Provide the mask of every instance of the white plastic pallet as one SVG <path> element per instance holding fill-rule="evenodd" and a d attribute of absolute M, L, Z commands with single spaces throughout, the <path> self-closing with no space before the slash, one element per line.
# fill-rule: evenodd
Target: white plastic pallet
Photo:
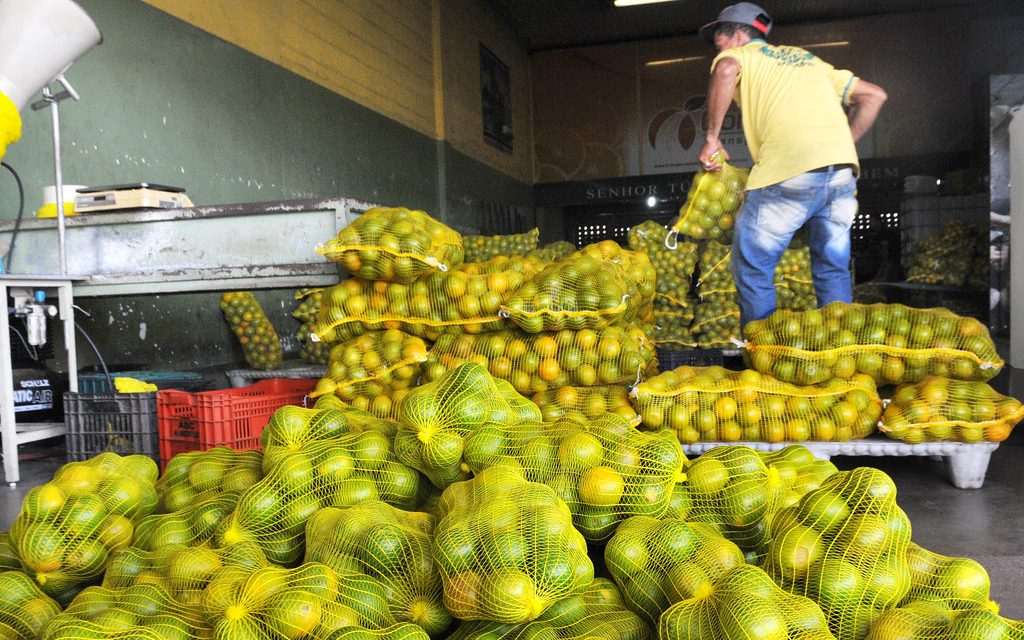
<path fill-rule="evenodd" d="M 881 438 L 869 438 L 844 442 L 806 442 L 796 443 L 803 445 L 817 457 L 826 460 L 838 455 L 861 456 L 926 456 L 942 459 L 947 475 L 954 486 L 963 489 L 982 488 L 991 454 L 1000 444 L 993 442 L 971 443 L 947 442 L 932 442 L 912 444 Z M 759 451 L 776 451 L 795 443 L 789 442 L 701 442 L 682 445 L 687 456 L 701 454 L 716 446 L 735 445 L 744 445 Z"/>
<path fill-rule="evenodd" d="M 233 389 L 247 386 L 255 380 L 274 378 L 321 378 L 325 375 L 326 367 L 322 365 L 309 365 L 305 366 L 266 371 L 262 370 L 243 369 L 231 370 L 225 372 Z"/>

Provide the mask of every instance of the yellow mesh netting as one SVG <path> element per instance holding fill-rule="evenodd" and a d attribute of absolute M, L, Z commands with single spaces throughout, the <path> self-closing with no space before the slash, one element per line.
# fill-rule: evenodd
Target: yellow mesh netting
<path fill-rule="evenodd" d="M 460 234 L 422 211 L 399 208 L 372 208 L 361 215 L 317 251 L 342 266 L 353 275 L 364 279 L 408 283 L 427 272 L 436 270 L 445 271 L 462 264 L 464 251 Z"/>
<path fill-rule="evenodd" d="M 293 405 L 283 406 L 275 412 L 261 434 L 261 445 L 264 450 L 264 467 L 269 468 L 277 463 L 273 460 L 267 462 L 266 458 L 281 455 L 286 451 L 297 452 L 304 443 L 332 439 L 344 433 L 361 433 L 367 431 L 376 431 L 392 439 L 398 428 L 397 424 L 376 417 L 365 411 L 344 404 L 333 395 L 320 398 L 311 410 Z"/>
<path fill-rule="evenodd" d="M 514 469 L 529 481 L 548 484 L 568 506 L 575 526 L 588 540 L 602 540 L 611 535 L 620 521 L 632 515 L 660 516 L 667 508 L 672 489 L 680 474 L 685 458 L 678 443 L 670 432 L 643 433 L 633 429 L 625 418 L 613 413 L 583 423 L 565 420 L 554 423 L 537 423 L 523 422 L 506 426 L 483 426 L 465 438 L 464 458 L 473 472 L 498 465 Z"/>
<path fill-rule="evenodd" d="M 436 487 L 444 488 L 451 484 L 468 478 L 470 470 L 464 459 L 465 436 L 487 424 L 502 425 L 528 420 L 540 422 L 541 418 L 540 410 L 527 399 L 517 394 L 507 382 L 493 379 L 485 368 L 475 363 L 466 363 L 448 371 L 435 381 L 414 389 L 404 399 L 400 407 L 400 429 L 394 440 L 395 453 L 400 461 L 423 472 Z"/>
<path fill-rule="evenodd" d="M 420 364 L 427 359 L 427 345 L 421 338 L 406 334 L 396 329 L 367 333 L 335 345 L 332 349 L 324 377 L 318 383 L 311 397 L 333 394 L 344 402 L 382 418 L 397 418 L 397 407 L 406 390 L 415 384 L 420 374 Z"/>
<path fill-rule="evenodd" d="M 132 547 L 146 551 L 158 551 L 173 545 L 201 545 L 211 539 L 218 525 L 236 508 L 239 492 L 226 492 L 203 500 L 192 503 L 182 509 L 169 513 L 149 515 L 142 519 L 135 528 L 135 534 L 132 540 Z"/>
<path fill-rule="evenodd" d="M 407 284 L 348 279 L 325 290 L 315 335 L 321 341 L 338 342 L 370 330 L 397 328 L 431 340 L 444 333 L 478 333 L 497 330 L 506 326 L 499 317 L 500 306 L 512 297 L 526 279 L 540 271 L 542 263 L 535 259 L 522 257 L 499 257 L 485 263 L 471 263 L 449 271 L 432 273 Z"/>
<path fill-rule="evenodd" d="M 168 461 L 163 474 L 157 482 L 156 487 L 160 502 L 159 508 L 160 512 L 174 512 L 225 493 L 238 493 L 247 489 L 260 480 L 263 475 L 262 469 L 263 453 L 254 450 L 240 451 L 223 447 L 216 447 L 206 451 L 189 452 L 176 455 Z"/>
<path fill-rule="evenodd" d="M 628 245 L 631 250 L 646 253 L 657 274 L 656 293 L 683 299 L 689 290 L 698 259 L 698 244 L 680 239 L 671 247 L 665 244 L 669 231 L 661 224 L 648 220 L 630 229 L 628 233 Z"/>
<path fill-rule="evenodd" d="M 907 271 L 906 281 L 961 287 L 967 285 L 972 278 L 974 268 L 980 257 L 986 266 L 989 260 L 990 244 L 989 236 L 990 230 L 989 223 L 971 225 L 963 220 L 953 219 L 944 224 L 942 229 L 915 242 Z"/>
<path fill-rule="evenodd" d="M 813 283 L 810 262 L 810 249 L 806 245 L 798 248 L 792 246 L 784 252 L 776 269 L 774 279 L 777 309 L 807 310 L 817 308 L 817 301 Z"/>
<path fill-rule="evenodd" d="M 149 640 L 189 640 L 211 636 L 211 626 L 199 610 L 176 602 L 162 586 L 154 584 L 138 584 L 124 589 L 110 589 L 98 586 L 90 586 L 78 594 L 66 609 L 48 622 L 41 637 L 47 640 L 77 640 L 87 638 Z"/>
<path fill-rule="evenodd" d="M 50 596 L 65 604 L 73 589 L 101 575 L 109 553 L 130 544 L 136 524 L 157 507 L 157 494 L 154 486 L 158 470 L 152 459 L 141 455 L 121 456 L 111 453 L 103 453 L 87 461 L 67 463 L 57 470 L 51 481 L 29 491 L 9 532 L 10 540 L 28 575 Z"/>
<path fill-rule="evenodd" d="M 353 627 L 340 628 L 329 636 L 329 640 L 428 640 L 430 636 L 420 627 L 412 623 L 399 623 L 382 629 L 368 629 Z"/>
<path fill-rule="evenodd" d="M 731 371 L 719 366 L 702 367 L 682 366 L 639 383 L 632 391 L 632 398 L 645 427 L 653 429 L 668 427 L 676 432 L 681 442 L 714 441 L 843 441 L 864 437 L 874 431 L 882 411 L 882 403 L 872 379 L 860 373 L 848 378 L 834 378 L 816 385 L 800 386 L 781 381 L 753 370 Z"/>
<path fill-rule="evenodd" d="M 722 168 L 714 172 L 699 171 L 692 181 L 686 201 L 681 208 L 679 217 L 671 229 L 676 233 L 698 239 L 707 238 L 729 242 L 735 218 L 743 202 L 743 193 L 749 171 L 724 163 Z"/>
<path fill-rule="evenodd" d="M 37 585 L 26 575 L 20 571 L 2 571 L 0 577 L 0 637 L 11 640 L 33 640 L 42 636 L 42 631 L 48 622 L 61 611 L 60 605 L 41 591 Z"/>
<path fill-rule="evenodd" d="M 907 548 L 906 559 L 910 574 L 910 587 L 901 607 L 919 601 L 939 601 L 944 608 L 954 610 L 983 608 L 993 610 L 999 609 L 990 598 L 990 578 L 983 566 L 971 558 L 945 556 L 925 549 L 912 541 Z"/>
<path fill-rule="evenodd" d="M 15 105 L 7 96 L 0 92 L 0 160 L 5 154 L 6 148 L 20 139 L 22 131 L 22 121 Z"/>
<path fill-rule="evenodd" d="M 744 565 L 731 569 L 712 586 L 696 597 L 675 604 L 665 611 L 657 625 L 658 637 L 665 640 L 701 639 L 706 640 L 772 639 L 833 640 L 821 609 L 808 598 L 788 593 L 778 587 L 765 572 L 756 566 Z"/>
<path fill-rule="evenodd" d="M 323 296 L 323 288 L 315 289 L 302 289 L 296 292 L 295 299 L 300 302 L 291 315 L 300 321 L 300 326 L 296 331 L 295 336 L 301 345 L 299 353 L 300 358 L 308 363 L 327 365 L 330 351 L 330 344 L 323 342 L 315 342 L 311 336 L 317 332 L 317 323 Z"/>
<path fill-rule="evenodd" d="M 438 522 L 435 530 L 434 557 L 440 570 L 446 607 L 455 617 L 465 620 L 486 620 L 514 624 L 523 623 L 537 618 L 554 602 L 584 590 L 594 577 L 594 566 L 587 554 L 586 540 L 573 527 L 570 513 L 551 488 L 542 484 L 528 482 L 513 470 L 503 467 L 493 467 L 485 470 L 471 480 L 454 484 L 446 489 L 438 506 Z"/>
<path fill-rule="evenodd" d="M 209 584 L 227 576 L 232 576 L 242 572 L 252 572 L 270 565 L 261 549 L 255 542 L 244 542 L 222 549 L 211 549 L 204 546 L 171 544 L 147 551 L 134 547 L 120 550 L 111 555 L 105 572 L 102 587 L 117 590 L 140 584 L 155 584 L 161 586 L 175 602 L 196 607 L 203 606 L 203 593 Z"/>
<path fill-rule="evenodd" d="M 633 426 L 639 424 L 640 418 L 630 403 L 628 387 L 621 385 L 599 385 L 590 387 L 567 386 L 538 393 L 530 398 L 541 410 L 542 417 L 545 422 L 553 422 L 564 419 L 568 419 L 582 422 L 599 417 L 606 413 L 613 413 L 625 418 Z"/>
<path fill-rule="evenodd" d="M 533 394 L 566 386 L 592 386 L 602 384 L 631 384 L 641 379 L 649 364 L 655 360 L 654 346 L 640 328 L 609 326 L 602 329 L 564 330 L 552 333 L 528 334 L 513 329 L 477 336 L 441 336 L 430 350 L 423 371 L 425 380 L 435 380 L 451 369 L 471 361 L 485 368 L 496 378 L 507 381 L 520 393 Z"/>
<path fill-rule="evenodd" d="M 772 521 L 772 538 L 765 568 L 777 583 L 790 592 L 811 597 L 825 612 L 831 632 L 840 640 L 860 640 L 865 637 L 872 622 L 886 609 L 899 605 L 908 594 L 911 583 L 911 572 L 906 558 L 910 536 L 910 521 L 896 502 L 896 486 L 884 472 L 867 466 L 833 474 L 794 505 L 781 510 Z"/>
<path fill-rule="evenodd" d="M 473 235 L 463 236 L 463 246 L 465 253 L 465 262 L 483 262 L 499 256 L 519 256 L 526 255 L 537 249 L 539 234 L 539 228 L 534 228 L 529 231 L 519 234 L 485 236 L 481 235 Z"/>
<path fill-rule="evenodd" d="M 783 495 L 780 508 L 794 505 L 806 494 L 818 488 L 825 479 L 838 471 L 835 465 L 828 460 L 817 459 L 807 447 L 797 444 L 791 444 L 777 451 L 757 453 L 762 461 L 769 469 L 774 468 L 783 489 Z"/>
<path fill-rule="evenodd" d="M 701 299 L 718 294 L 727 294 L 734 297 L 736 293 L 736 287 L 731 271 L 731 245 L 723 244 L 712 240 L 705 243 L 700 253 L 699 260 L 699 277 L 697 283 L 697 292 Z"/>
<path fill-rule="evenodd" d="M 329 508 L 321 509 L 307 522 L 305 562 L 322 562 L 340 573 L 360 573 L 377 578 L 388 592 L 391 613 L 397 621 L 415 623 L 430 635 L 442 634 L 454 620 L 443 606 L 441 581 L 431 550 L 435 518 L 427 514 L 404 512 L 382 502 L 371 500 L 346 509 Z"/>
<path fill-rule="evenodd" d="M 335 638 L 334 633 L 354 627 L 375 630 L 385 629 L 397 624 L 389 610 L 387 589 L 378 581 L 366 575 L 340 574 L 322 563 L 307 563 L 293 569 L 270 567 L 251 573 L 242 573 L 207 587 L 204 599 L 216 638 L 239 638 L 265 640 L 312 638 Z"/>
<path fill-rule="evenodd" d="M 660 310 L 656 308 L 654 312 L 654 322 L 653 339 L 656 346 L 670 349 L 689 348 L 697 346 L 697 341 L 690 328 L 694 319 L 695 314 L 693 309 L 676 311 L 668 310 Z"/>
<path fill-rule="evenodd" d="M 902 639 L 925 640 L 956 639 L 1001 640 L 1021 640 L 1024 636 L 1024 625 L 1021 621 L 1007 619 L 988 609 L 979 609 L 951 611 L 940 601 L 918 601 L 902 607 L 886 611 L 874 621 L 868 639 L 873 640 L 893 640 Z"/>
<path fill-rule="evenodd" d="M 1024 417 L 1024 405 L 1014 397 L 1003 396 L 986 383 L 954 380 L 930 375 L 919 382 L 899 385 L 883 414 L 880 430 L 891 437 L 911 443 L 939 440 L 970 442 L 988 441 L 999 442 L 1006 439 L 1015 425 Z"/>
<path fill-rule="evenodd" d="M 944 308 L 920 309 L 897 304 L 847 304 L 834 302 L 821 309 L 800 312 L 777 311 L 767 318 L 750 322 L 744 331 L 747 340 L 743 355 L 751 367 L 785 381 L 800 384 L 813 384 L 834 377 L 849 377 L 857 372 L 872 376 L 879 385 L 918 381 L 929 375 L 965 380 L 983 381 L 994 377 L 1004 365 L 984 324 L 973 318 L 959 316 Z"/>
<path fill-rule="evenodd" d="M 221 548 L 246 540 L 258 542 L 270 561 L 282 565 L 296 564 L 302 557 L 306 521 L 319 509 L 327 506 L 348 507 L 366 500 L 377 499 L 405 508 L 415 508 L 419 498 L 421 479 L 416 470 L 398 462 L 393 455 L 390 440 L 378 431 L 367 431 L 362 433 L 346 433 L 329 440 L 307 442 L 296 451 L 274 457 L 274 463 L 261 481 L 241 494 L 235 510 L 219 524 L 213 538 L 214 546 Z"/>
<path fill-rule="evenodd" d="M 251 292 L 238 291 L 222 294 L 220 309 L 241 344 L 246 362 L 254 369 L 269 370 L 277 368 L 281 363 L 283 352 L 282 346 L 275 329 L 263 311 L 259 303 Z"/>
<path fill-rule="evenodd" d="M 555 241 L 532 251 L 528 255 L 538 259 L 552 262 L 560 260 L 577 251 L 577 247 L 573 243 L 566 241 Z"/>
<path fill-rule="evenodd" d="M 619 266 L 624 270 L 630 280 L 636 283 L 637 293 L 640 299 L 636 304 L 638 311 L 638 317 L 643 317 L 644 311 L 650 307 L 656 292 L 656 286 L 657 272 L 646 253 L 625 249 L 613 240 L 607 240 L 584 246 L 578 253 L 583 256 L 589 256 L 599 260 L 610 262 Z"/>
<path fill-rule="evenodd" d="M 549 607 L 536 620 L 523 624 L 506 624 L 490 621 L 475 621 L 463 622 L 448 640 L 583 640 L 587 639 L 616 640 L 647 640 L 650 636 L 650 629 L 638 616 L 626 608 L 620 592 L 613 582 L 605 578 L 596 578 L 583 592 L 560 600 Z"/>
<path fill-rule="evenodd" d="M 0 533 L 0 571 L 15 570 L 22 571 L 23 567 L 21 561 L 11 543 L 9 533 L 5 531 Z"/>

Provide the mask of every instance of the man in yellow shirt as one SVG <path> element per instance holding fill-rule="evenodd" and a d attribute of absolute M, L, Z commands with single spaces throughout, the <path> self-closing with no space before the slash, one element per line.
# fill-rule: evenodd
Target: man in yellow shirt
<path fill-rule="evenodd" d="M 856 179 L 860 169 L 854 142 L 871 128 L 886 98 L 884 90 L 845 71 L 837 69 L 802 48 L 767 44 L 773 21 L 761 7 L 746 1 L 723 8 L 716 20 L 701 28 L 700 34 L 720 51 L 712 63 L 708 95 L 706 139 L 699 157 L 705 170 L 716 171 L 728 156 L 719 138 L 723 120 L 732 100 L 741 108 L 744 134 L 754 162 L 747 184 L 745 203 L 735 222 L 731 268 L 737 285 L 742 324 L 771 315 L 776 306 L 773 278 L 776 266 L 797 229 L 807 225 L 814 283 L 819 307 L 834 301 L 852 302 L 849 231 L 857 210 Z"/>

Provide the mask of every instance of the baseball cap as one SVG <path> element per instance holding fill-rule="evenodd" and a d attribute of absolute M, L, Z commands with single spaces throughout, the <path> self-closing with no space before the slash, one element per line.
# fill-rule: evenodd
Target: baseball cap
<path fill-rule="evenodd" d="M 752 26 L 766 37 L 771 30 L 772 18 L 759 6 L 749 2 L 740 2 L 726 7 L 719 13 L 716 20 L 701 27 L 699 34 L 706 41 L 713 44 L 715 28 L 721 23 L 726 22 L 737 23 Z"/>

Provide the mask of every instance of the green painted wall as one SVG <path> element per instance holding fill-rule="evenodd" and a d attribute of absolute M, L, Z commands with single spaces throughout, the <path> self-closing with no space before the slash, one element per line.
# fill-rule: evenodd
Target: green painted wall
<path fill-rule="evenodd" d="M 447 148 L 439 154 L 438 142 L 136 0 L 78 0 L 100 27 L 105 41 L 73 65 L 67 76 L 83 98 L 80 102 L 64 101 L 60 110 L 65 183 L 97 185 L 145 181 L 183 186 L 196 205 L 343 195 L 376 202 L 422 208 L 444 220 L 449 206 L 461 220 L 473 213 L 472 202 L 515 196 L 520 204 L 530 204 L 530 188 Z M 155 368 L 197 368 L 240 361 L 241 352 L 219 314 L 217 293 L 188 293 L 160 296 L 81 298 L 77 303 L 93 316 L 79 319 L 108 361 L 146 363 Z M 43 187 L 53 181 L 50 113 L 25 110 L 23 139 L 9 148 L 4 160 L 18 171 L 26 187 L 26 217 L 41 205 Z M 290 335 L 299 325 L 288 315 L 294 306 L 291 290 L 266 290 L 257 295 L 281 335 Z M 18 201 L 13 179 L 0 173 L 0 219 L 14 219 Z M 87 344 L 79 340 L 80 361 L 86 365 L 96 362 Z"/>

